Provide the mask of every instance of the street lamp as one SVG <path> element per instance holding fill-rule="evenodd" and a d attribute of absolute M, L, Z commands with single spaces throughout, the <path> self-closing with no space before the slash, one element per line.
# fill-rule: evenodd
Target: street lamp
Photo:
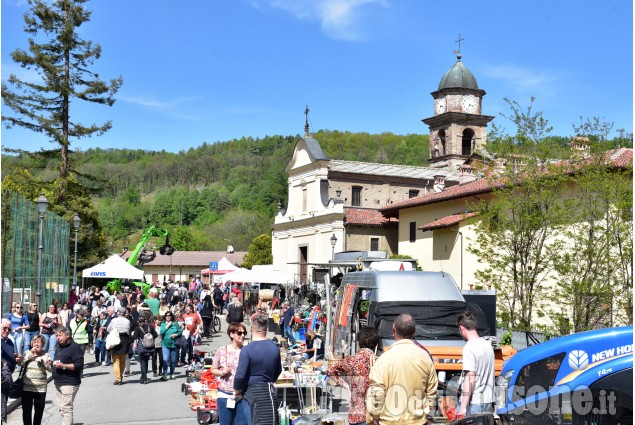
<path fill-rule="evenodd" d="M 78 230 L 80 226 L 81 220 L 78 214 L 76 213 L 72 221 L 75 233 L 74 259 L 74 268 L 73 283 L 73 287 L 76 288 L 77 286 L 77 278 L 76 274 L 77 266 L 78 239 Z"/>
<path fill-rule="evenodd" d="M 334 260 L 334 252 L 335 246 L 337 242 L 337 238 L 335 234 L 333 234 L 330 239 L 330 241 L 332 248 L 332 260 Z"/>
<path fill-rule="evenodd" d="M 41 306 L 41 289 L 42 271 L 43 245 L 43 235 L 44 217 L 47 211 L 48 201 L 44 194 L 42 192 L 36 202 L 37 204 L 39 215 L 39 236 L 38 259 L 37 282 L 37 286 L 36 295 L 38 302 L 38 306 Z"/>

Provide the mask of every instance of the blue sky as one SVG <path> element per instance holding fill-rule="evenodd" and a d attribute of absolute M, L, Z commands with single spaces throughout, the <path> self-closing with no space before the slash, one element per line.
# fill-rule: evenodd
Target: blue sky
<path fill-rule="evenodd" d="M 159 0 L 94 0 L 87 5 L 93 11 L 92 20 L 80 28 L 83 38 L 101 44 L 104 53 L 93 69 L 103 78 L 125 77 L 114 107 L 91 106 L 78 102 L 72 105 L 71 114 L 85 125 L 112 119 L 113 129 L 103 136 L 72 142 L 73 149 L 96 147 L 179 151 L 209 143 L 250 136 L 303 134 L 305 104 L 309 104 L 311 129 L 428 134 L 428 128 L 420 120 L 433 115 L 433 92 L 445 72 L 455 63 L 458 34 L 465 38 L 461 45 L 462 61 L 487 93 L 483 102 L 483 114 L 498 116 L 494 121 L 511 132 L 514 126 L 498 114 L 509 112 L 504 96 L 528 107 L 531 96 L 535 97 L 534 111 L 541 111 L 554 128 L 554 135 L 570 136 L 580 117 L 602 117 L 617 129 L 633 132 L 633 13 L 631 0 L 525 1 L 494 0 L 483 2 L 460 0 L 449 2 L 416 0 L 187 0 L 179 2 Z M 14 49 L 27 47 L 22 18 L 29 5 L 23 0 L 1 0 L 2 80 L 12 73 L 28 79 L 35 76 L 12 62 L 9 55 Z M 2 146 L 32 150 L 54 147 L 43 136 L 16 128 L 8 130 L 2 127 Z"/>

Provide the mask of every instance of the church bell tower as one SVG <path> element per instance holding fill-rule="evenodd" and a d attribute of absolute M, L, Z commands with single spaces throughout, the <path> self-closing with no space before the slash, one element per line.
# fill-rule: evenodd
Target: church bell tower
<path fill-rule="evenodd" d="M 431 93 L 434 100 L 434 116 L 421 120 L 430 127 L 430 166 L 437 168 L 458 169 L 463 162 L 478 149 L 482 148 L 486 144 L 487 130 L 487 124 L 495 117 L 482 115 L 482 100 L 486 92 L 478 88 L 476 79 L 461 61 L 462 56 L 458 54 L 456 63 L 445 73 L 440 82 L 437 90 Z"/>

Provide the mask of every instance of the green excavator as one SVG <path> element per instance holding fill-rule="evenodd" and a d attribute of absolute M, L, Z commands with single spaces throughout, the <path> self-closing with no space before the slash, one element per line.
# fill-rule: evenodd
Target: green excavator
<path fill-rule="evenodd" d="M 127 261 L 131 265 L 141 268 L 145 264 L 153 260 L 156 256 L 156 251 L 152 250 L 146 250 L 145 245 L 154 237 L 166 237 L 166 243 L 159 248 L 160 255 L 172 255 L 175 249 L 170 245 L 168 231 L 151 225 L 144 232 L 139 242 L 131 254 Z M 107 283 L 107 289 L 111 294 L 115 291 L 120 292 L 123 281 L 120 279 L 116 279 Z M 130 283 L 141 288 L 143 294 L 147 296 L 152 284 L 144 281 L 133 281 Z"/>

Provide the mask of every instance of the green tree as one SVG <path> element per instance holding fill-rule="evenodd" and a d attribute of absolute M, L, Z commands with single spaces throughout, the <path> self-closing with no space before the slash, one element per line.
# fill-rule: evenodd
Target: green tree
<path fill-rule="evenodd" d="M 270 235 L 266 234 L 262 234 L 255 238 L 249 246 L 243 262 L 242 267 L 250 269 L 255 265 L 269 264 L 273 264 L 272 247 L 272 239 Z"/>
<path fill-rule="evenodd" d="M 565 180 L 557 171 L 547 173 L 540 167 L 533 166 L 516 175 L 512 173 L 492 179 L 491 185 L 503 185 L 493 191 L 493 199 L 479 203 L 476 208 L 480 213 L 481 219 L 477 225 L 476 244 L 467 249 L 477 256 L 484 267 L 476 272 L 476 277 L 481 285 L 493 284 L 498 291 L 498 300 L 499 320 L 507 327 L 530 330 L 534 316 L 544 309 L 547 294 L 545 285 L 553 269 L 552 252 L 554 248 L 553 241 L 564 221 L 566 212 L 559 203 L 562 196 Z"/>
<path fill-rule="evenodd" d="M 71 140 L 103 134 L 111 128 L 111 123 L 85 125 L 71 120 L 71 106 L 78 100 L 111 106 L 115 101 L 113 97 L 123 83 L 122 77 L 106 82 L 102 81 L 97 74 L 89 70 L 101 54 L 101 47 L 79 37 L 79 27 L 89 20 L 91 13 L 82 6 L 88 0 L 56 0 L 52 4 L 39 0 L 28 0 L 31 6 L 30 13 L 25 14 L 25 32 L 33 36 L 29 41 L 28 52 L 17 48 L 11 55 L 13 60 L 23 68 L 36 71 L 40 78 L 37 82 L 26 81 L 11 73 L 7 84 L 2 83 L 2 100 L 16 115 L 3 114 L 2 119 L 7 129 L 15 125 L 46 135 L 50 141 L 59 145 L 59 149 L 39 151 L 38 156 L 59 159 L 59 180 L 54 199 L 60 205 L 66 196 L 66 180 L 71 170 L 70 152 Z M 45 41 L 37 42 L 43 34 Z"/>
<path fill-rule="evenodd" d="M 178 226 L 170 232 L 170 243 L 176 250 L 181 251 L 185 251 L 196 250 L 194 242 L 192 233 L 188 227 L 184 226 Z"/>
<path fill-rule="evenodd" d="M 558 282 L 554 296 L 560 306 L 565 306 L 571 313 L 571 324 L 575 332 L 614 325 L 614 317 L 622 316 L 621 324 L 632 324 L 632 292 L 629 287 L 632 277 L 632 187 L 632 170 L 618 170 L 606 165 L 604 152 L 585 159 L 573 179 L 575 194 L 567 202 L 569 224 L 562 231 L 564 242 L 554 255 L 555 269 L 558 273 Z M 628 309 L 625 317 L 613 311 L 614 300 L 618 300 L 620 310 Z"/>
<path fill-rule="evenodd" d="M 480 213 L 475 244 L 467 249 L 476 255 L 485 266 L 476 273 L 477 280 L 484 285 L 493 284 L 498 292 L 498 302 L 499 320 L 506 326 L 530 330 L 534 314 L 542 314 L 546 301 L 546 283 L 553 270 L 551 251 L 554 247 L 553 241 L 559 229 L 564 223 L 566 212 L 560 202 L 567 178 L 560 168 L 546 162 L 547 151 L 541 143 L 551 130 L 541 112 L 532 112 L 534 97 L 526 111 L 515 101 L 506 100 L 512 109 L 511 116 L 502 115 L 514 122 L 517 132 L 512 136 L 498 132 L 491 144 L 498 145 L 505 154 L 503 171 L 491 173 L 488 179 L 493 188 L 492 199 L 473 206 Z M 520 152 L 533 154 L 519 156 Z"/>

